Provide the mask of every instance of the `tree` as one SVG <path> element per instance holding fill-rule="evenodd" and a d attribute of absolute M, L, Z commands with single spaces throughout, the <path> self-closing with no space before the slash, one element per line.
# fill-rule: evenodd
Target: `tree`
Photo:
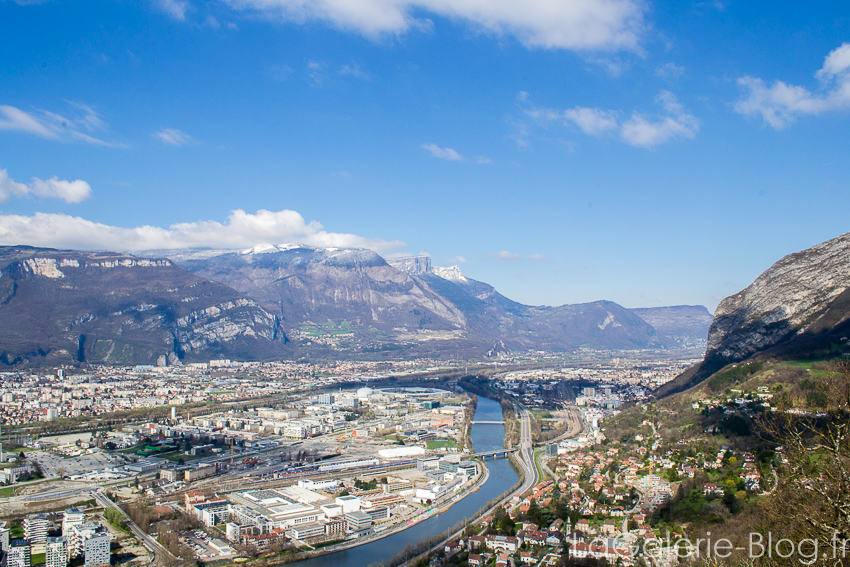
<path fill-rule="evenodd" d="M 850 364 L 845 362 L 837 366 L 837 371 L 821 379 L 813 386 L 828 400 L 825 409 L 815 414 L 790 413 L 783 411 L 772 412 L 764 421 L 764 437 L 780 443 L 787 463 L 781 470 L 780 483 L 773 497 L 766 505 L 766 517 L 771 519 L 768 527 L 776 532 L 781 529 L 786 537 L 809 538 L 817 541 L 821 549 L 833 550 L 837 542 L 850 542 Z M 794 510 L 791 519 L 787 510 Z M 835 565 L 847 565 L 846 561 Z M 839 546 L 838 553 L 844 552 Z"/>

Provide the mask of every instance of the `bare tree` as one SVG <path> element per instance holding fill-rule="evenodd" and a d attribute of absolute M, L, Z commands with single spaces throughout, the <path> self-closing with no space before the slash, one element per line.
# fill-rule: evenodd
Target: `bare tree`
<path fill-rule="evenodd" d="M 763 421 L 766 437 L 781 443 L 776 460 L 781 480 L 773 496 L 765 504 L 766 515 L 761 527 L 782 532 L 798 541 L 807 540 L 824 552 L 821 556 L 824 565 L 850 565 L 850 364 L 843 363 L 819 381 L 816 387 L 824 395 L 825 407 L 802 410 L 798 408 L 780 407 Z"/>

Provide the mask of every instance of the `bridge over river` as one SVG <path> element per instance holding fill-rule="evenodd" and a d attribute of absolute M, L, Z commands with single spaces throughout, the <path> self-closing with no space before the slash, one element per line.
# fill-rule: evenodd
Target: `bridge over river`
<path fill-rule="evenodd" d="M 510 454 L 515 452 L 519 449 L 514 448 L 512 449 L 503 449 L 481 452 L 470 455 L 472 457 L 485 459 L 489 457 L 497 458 L 498 457 L 506 457 Z"/>

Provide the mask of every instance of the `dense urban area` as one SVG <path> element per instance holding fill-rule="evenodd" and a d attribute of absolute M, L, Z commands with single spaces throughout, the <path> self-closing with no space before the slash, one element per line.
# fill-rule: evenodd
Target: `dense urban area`
<path fill-rule="evenodd" d="M 1 374 L 2 446 L 0 476 L 3 517 L 0 539 L 9 566 L 177 565 L 181 562 L 276 564 L 362 545 L 428 520 L 486 484 L 492 459 L 510 458 L 521 475 L 518 484 L 469 521 L 387 563 L 417 562 L 466 565 L 555 565 L 569 557 L 628 565 L 672 565 L 676 551 L 665 543 L 678 529 L 662 512 L 676 491 L 691 490 L 722 508 L 732 485 L 734 499 L 762 491 L 764 468 L 754 455 L 727 447 L 671 445 L 660 433 L 651 405 L 643 406 L 646 416 L 629 438 L 609 439 L 605 424 L 624 404 L 641 406 L 651 391 L 681 373 L 694 361 L 595 353 L 586 360 L 498 361 L 485 364 L 449 364 L 426 360 L 404 363 L 242 363 L 220 359 L 206 364 L 52 369 L 49 373 L 12 372 Z M 504 448 L 476 453 L 470 437 L 479 396 L 501 401 Z"/>

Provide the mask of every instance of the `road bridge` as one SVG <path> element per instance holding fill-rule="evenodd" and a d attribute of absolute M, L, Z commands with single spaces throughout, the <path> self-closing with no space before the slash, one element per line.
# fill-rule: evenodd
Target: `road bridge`
<path fill-rule="evenodd" d="M 477 458 L 485 459 L 489 457 L 497 458 L 498 457 L 506 457 L 510 454 L 515 452 L 519 449 L 513 448 L 515 449 L 502 449 L 490 451 L 476 453 L 470 456 Z"/>

